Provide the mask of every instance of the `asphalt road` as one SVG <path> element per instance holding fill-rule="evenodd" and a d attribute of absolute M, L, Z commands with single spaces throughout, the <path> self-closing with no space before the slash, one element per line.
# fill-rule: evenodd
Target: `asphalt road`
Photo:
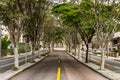
<path fill-rule="evenodd" d="M 12 56 L 11 58 L 3 59 L 0 60 L 0 73 L 2 73 L 10 69 L 14 66 L 14 58 Z M 19 65 L 25 64 L 26 62 L 30 61 L 30 60 L 32 57 L 31 53 L 29 52 L 26 54 L 20 55 L 19 60 Z M 38 55 L 36 51 L 35 57 L 38 57 L 39 54 Z M 41 50 L 40 54 L 42 54 L 46 52 L 42 51 Z"/>
<path fill-rule="evenodd" d="M 61 77 L 60 75 L 61 80 L 107 80 L 106 78 L 95 72 L 82 64 L 78 62 L 73 58 L 64 52 L 62 51 L 63 52 L 59 51 L 57 51 L 52 53 L 49 56 L 43 60 L 32 67 L 24 71 L 12 78 L 9 80 L 56 80 L 57 74 L 57 70 L 59 65 L 61 69 Z M 60 64 L 59 62 L 60 59 Z"/>

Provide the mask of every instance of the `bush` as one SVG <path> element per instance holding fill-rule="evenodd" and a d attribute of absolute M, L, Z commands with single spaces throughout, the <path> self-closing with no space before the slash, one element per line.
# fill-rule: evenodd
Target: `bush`
<path fill-rule="evenodd" d="M 7 49 L 7 54 L 14 55 L 13 49 Z"/>
<path fill-rule="evenodd" d="M 95 55 L 100 54 L 102 53 L 99 52 L 94 52 Z"/>
<path fill-rule="evenodd" d="M 30 50 L 30 45 L 26 43 L 19 43 L 19 48 L 18 52 L 21 53 L 29 52 Z"/>
<path fill-rule="evenodd" d="M 120 53 L 120 49 L 118 49 L 117 52 Z"/>
<path fill-rule="evenodd" d="M 11 43 L 10 40 L 9 40 L 7 35 L 5 35 L 2 39 L 1 44 L 2 42 L 2 47 L 0 48 L 4 49 L 7 49 L 8 45 Z"/>
<path fill-rule="evenodd" d="M 19 54 L 22 53 L 26 53 L 26 50 L 20 50 L 19 48 L 18 52 Z"/>
<path fill-rule="evenodd" d="M 111 56 L 116 57 L 120 56 L 120 49 L 116 50 L 111 51 Z"/>
<path fill-rule="evenodd" d="M 115 53 L 119 51 L 117 50 L 113 50 L 114 51 L 111 51 Z"/>
<path fill-rule="evenodd" d="M 4 57 L 2 56 L 7 56 L 9 54 L 10 55 L 14 55 L 13 50 L 11 49 L 2 49 L 1 52 L 2 53 L 1 56 Z"/>
<path fill-rule="evenodd" d="M 7 55 L 7 50 L 6 49 L 2 49 L 1 52 L 2 54 L 1 55 L 2 57 Z"/>
<path fill-rule="evenodd" d="M 114 53 L 120 53 L 120 49 L 116 50 L 111 51 Z"/>
<path fill-rule="evenodd" d="M 19 46 L 18 53 L 22 53 L 29 52 L 30 51 L 30 47 L 29 44 L 25 43 L 19 43 Z M 2 53 L 1 56 L 7 56 L 9 54 L 10 55 L 14 55 L 13 49 L 12 48 L 8 49 L 6 48 L 8 47 L 3 47 L 6 49 L 2 49 L 1 52 Z"/>

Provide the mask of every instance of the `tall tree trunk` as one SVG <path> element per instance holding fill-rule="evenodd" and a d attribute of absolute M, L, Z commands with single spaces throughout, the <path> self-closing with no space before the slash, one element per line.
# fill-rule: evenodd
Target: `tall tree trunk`
<path fill-rule="evenodd" d="M 68 50 L 68 45 L 66 45 L 66 52 L 68 52 L 69 48 Z"/>
<path fill-rule="evenodd" d="M 105 48 L 102 44 L 100 48 L 101 48 L 101 61 L 100 70 L 103 70 L 105 67 Z"/>
<path fill-rule="evenodd" d="M 75 57 L 77 53 L 76 54 L 77 50 L 76 52 L 76 46 L 74 49 L 75 55 L 74 53 Z"/>
<path fill-rule="evenodd" d="M 1 41 L 1 29 L 0 31 L 0 59 L 2 57 L 1 52 L 2 45 L 1 44 L 2 44 Z"/>
<path fill-rule="evenodd" d="M 89 52 L 88 54 L 89 49 L 88 48 L 88 44 L 86 44 L 86 48 L 87 48 L 86 52 L 86 56 L 85 63 L 88 63 L 89 62 L 88 58 Z"/>
<path fill-rule="evenodd" d="M 109 56 L 109 52 L 110 54 L 109 47 L 107 47 L 107 54 L 106 55 L 108 59 Z"/>
<path fill-rule="evenodd" d="M 80 49 L 80 45 L 78 45 L 78 59 L 81 59 L 81 54 Z"/>
<path fill-rule="evenodd" d="M 109 40 L 105 45 L 107 46 L 105 46 L 107 53 L 104 55 L 107 56 L 108 59 L 109 55 Z"/>
<path fill-rule="evenodd" d="M 41 50 L 40 48 L 42 47 L 40 46 L 40 40 L 38 38 L 37 43 L 38 45 L 36 46 L 39 49 L 37 50 L 38 52 L 37 53 L 38 53 L 38 58 L 40 58 L 40 50 Z M 38 37 L 39 38 L 39 37 Z"/>
<path fill-rule="evenodd" d="M 14 54 L 14 61 L 15 59 L 14 64 L 14 66 L 17 70 L 19 67 L 19 59 L 18 48 L 18 44 L 16 44 L 16 46 L 15 44 L 13 48 Z"/>
<path fill-rule="evenodd" d="M 48 51 L 51 52 L 51 49 L 50 42 L 48 46 Z"/>
<path fill-rule="evenodd" d="M 71 45 L 67 46 L 69 47 L 69 50 L 67 51 L 71 52 Z"/>
<path fill-rule="evenodd" d="M 32 58 L 31 62 L 34 62 L 35 56 L 35 49 L 33 47 L 31 53 L 32 51 Z"/>
<path fill-rule="evenodd" d="M 0 20 L 0 57 L 2 57 L 1 52 L 2 44 L 1 40 L 2 42 L 1 38 L 2 34 L 2 26 L 1 28 L 2 25 Z"/>
<path fill-rule="evenodd" d="M 54 51 L 54 43 L 52 41 L 52 51 Z"/>
<path fill-rule="evenodd" d="M 32 47 L 31 45 L 32 49 L 31 47 L 32 58 L 31 62 L 36 62 L 34 61 L 35 57 L 35 44 L 36 43 L 32 42 L 31 43 Z"/>
<path fill-rule="evenodd" d="M 38 46 L 38 58 L 40 58 L 40 54 L 41 48 L 42 47 Z"/>

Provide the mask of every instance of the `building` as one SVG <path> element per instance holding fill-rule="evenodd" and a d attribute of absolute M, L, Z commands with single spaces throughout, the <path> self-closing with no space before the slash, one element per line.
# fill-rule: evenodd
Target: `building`
<path fill-rule="evenodd" d="M 113 39 L 112 40 L 112 44 L 113 48 L 120 49 L 120 32 L 116 32 L 118 33 L 115 33 Z"/>

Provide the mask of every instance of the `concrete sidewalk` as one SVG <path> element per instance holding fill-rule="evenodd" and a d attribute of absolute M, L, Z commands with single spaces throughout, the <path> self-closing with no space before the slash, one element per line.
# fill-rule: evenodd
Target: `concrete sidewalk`
<path fill-rule="evenodd" d="M 71 57 L 72 56 L 77 60 L 87 66 L 93 70 L 106 77 L 110 79 L 111 80 L 120 80 L 120 73 L 118 73 L 111 71 L 107 69 L 103 70 L 100 70 L 100 66 L 97 65 L 93 63 L 89 62 L 90 63 L 85 63 L 85 61 L 83 59 L 82 61 L 80 60 L 75 56 L 73 56 L 70 52 Z"/>

